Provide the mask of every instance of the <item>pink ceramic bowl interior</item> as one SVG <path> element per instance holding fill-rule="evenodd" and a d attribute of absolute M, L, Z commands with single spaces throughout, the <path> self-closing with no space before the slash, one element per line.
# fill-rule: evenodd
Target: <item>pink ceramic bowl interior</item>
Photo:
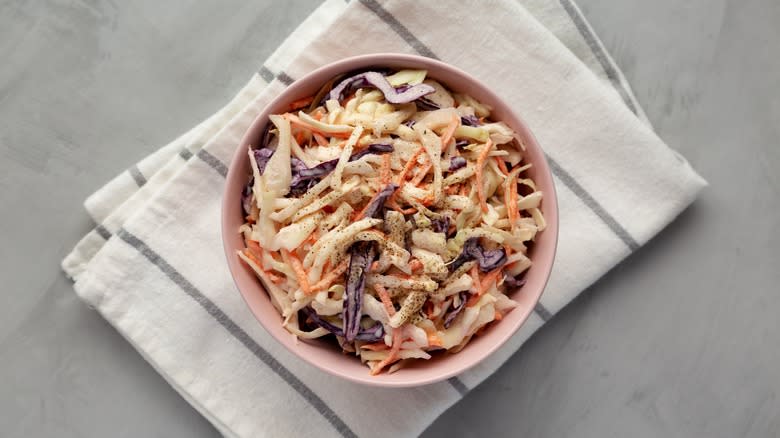
<path fill-rule="evenodd" d="M 552 267 L 558 235 L 558 213 L 556 196 L 551 173 L 542 150 L 526 125 L 497 94 L 468 74 L 450 65 L 424 57 L 401 54 L 374 54 L 349 58 L 324 66 L 297 80 L 268 105 L 257 117 L 238 146 L 228 172 L 222 208 L 222 235 L 229 268 L 239 291 L 256 318 L 273 337 L 301 359 L 326 372 L 358 383 L 387 387 L 409 387 L 434 383 L 459 374 L 486 358 L 508 340 L 528 318 L 543 292 Z M 432 359 L 419 361 L 392 374 L 369 375 L 369 369 L 354 356 L 345 355 L 333 344 L 320 341 L 294 341 L 293 336 L 281 326 L 282 318 L 272 305 L 266 292 L 251 270 L 238 259 L 236 251 L 244 248 L 242 237 L 237 230 L 243 222 L 240 194 L 251 173 L 246 151 L 249 144 L 258 144 L 269 115 L 284 112 L 289 103 L 313 94 L 327 81 L 337 75 L 355 70 L 379 67 L 422 69 L 428 70 L 428 76 L 439 81 L 453 91 L 466 93 L 493 108 L 492 119 L 505 122 L 519 134 L 527 147 L 526 160 L 534 164 L 528 172 L 544 195 L 541 208 L 547 222 L 547 228 L 538 235 L 529 255 L 534 264 L 526 273 L 526 283 L 521 290 L 509 295 L 520 304 L 498 322 L 492 324 L 483 334 L 474 337 L 464 349 L 455 354 L 434 354 Z"/>

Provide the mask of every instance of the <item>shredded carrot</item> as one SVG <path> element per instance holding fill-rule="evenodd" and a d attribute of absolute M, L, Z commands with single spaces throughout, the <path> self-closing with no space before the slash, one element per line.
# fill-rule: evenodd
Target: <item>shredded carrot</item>
<path fill-rule="evenodd" d="M 469 299 L 467 303 L 468 307 L 475 305 L 479 300 L 481 296 L 485 294 L 492 284 L 492 283 L 496 281 L 499 275 L 502 273 L 503 267 L 499 267 L 486 275 L 481 281 L 478 286 L 477 291 Z"/>
<path fill-rule="evenodd" d="M 269 278 L 274 284 L 280 284 L 284 282 L 284 278 L 283 278 L 268 270 L 263 270 L 263 271 Z M 257 261 L 253 259 L 254 262 L 257 263 Z"/>
<path fill-rule="evenodd" d="M 429 333 L 427 337 L 428 337 L 428 341 L 429 347 L 442 347 L 443 345 L 442 341 L 441 340 L 436 333 Z"/>
<path fill-rule="evenodd" d="M 511 178 L 506 180 L 504 184 L 504 201 L 507 212 L 507 217 L 510 223 L 511 230 L 514 231 L 516 226 L 515 222 L 517 221 L 518 215 L 518 201 L 517 184 L 516 179 L 517 177 L 516 172 L 512 174 Z"/>
<path fill-rule="evenodd" d="M 418 259 L 414 259 L 409 263 L 409 267 L 413 272 L 423 268 L 423 263 Z"/>
<path fill-rule="evenodd" d="M 455 131 L 460 124 L 460 118 L 454 114 L 450 123 L 447 127 L 441 138 L 441 149 L 445 150 L 448 144 L 452 139 Z"/>
<path fill-rule="evenodd" d="M 432 301 L 428 300 L 429 301 L 426 301 L 424 306 L 423 308 L 424 312 L 429 319 L 433 319 L 432 317 L 435 310 L 435 307 Z"/>
<path fill-rule="evenodd" d="M 500 311 L 496 310 L 494 315 L 494 319 L 495 321 L 499 321 L 503 319 L 503 316 Z"/>
<path fill-rule="evenodd" d="M 369 271 L 376 271 L 378 269 L 379 263 L 378 261 L 373 261 L 371 265 Z"/>
<path fill-rule="evenodd" d="M 448 195 L 453 195 L 457 193 L 460 189 L 459 185 L 452 185 L 448 187 L 447 187 L 446 191 Z"/>
<path fill-rule="evenodd" d="M 480 154 L 479 154 L 476 166 L 476 177 L 477 191 L 481 208 L 484 213 L 488 211 L 486 198 L 485 196 L 483 184 L 483 169 L 489 153 L 493 145 L 492 141 L 489 138 Z"/>
<path fill-rule="evenodd" d="M 412 156 L 407 162 L 405 166 L 402 170 L 400 174 L 398 175 L 398 179 L 397 183 L 400 185 L 405 179 L 408 173 L 416 163 L 418 158 L 424 151 L 424 147 L 421 146 Z"/>
<path fill-rule="evenodd" d="M 352 222 L 355 222 L 363 218 L 366 212 L 371 204 L 370 200 L 364 207 L 361 211 L 355 213 L 351 216 Z"/>
<path fill-rule="evenodd" d="M 391 196 L 386 202 L 386 204 L 392 208 L 393 210 L 403 214 L 403 210 Z"/>
<path fill-rule="evenodd" d="M 394 307 L 390 296 L 387 290 L 382 285 L 378 284 L 374 284 L 374 288 L 379 296 L 384 306 L 388 316 L 392 317 L 396 311 Z"/>
<path fill-rule="evenodd" d="M 325 111 L 324 113 L 323 109 L 318 107 L 311 115 L 315 120 L 321 121 L 324 116 L 325 116 Z"/>
<path fill-rule="evenodd" d="M 246 246 L 252 251 L 257 253 L 258 256 L 260 256 L 262 251 L 262 249 L 259 244 L 259 242 L 251 239 L 246 239 L 245 242 Z"/>
<path fill-rule="evenodd" d="M 497 156 L 498 157 L 494 157 L 498 167 L 501 172 L 506 176 L 507 176 L 509 172 L 504 161 L 504 160 Z"/>
<path fill-rule="evenodd" d="M 301 109 L 308 106 L 313 102 L 314 96 L 313 95 L 311 96 L 305 97 L 292 102 L 289 106 L 289 110 L 292 111 L 296 110 Z"/>
<path fill-rule="evenodd" d="M 428 162 L 424 167 L 420 169 L 413 179 L 410 181 L 413 185 L 418 186 L 420 183 L 425 177 L 432 167 L 432 164 L 429 159 Z"/>
<path fill-rule="evenodd" d="M 423 199 L 419 201 L 422 205 L 426 207 L 431 206 L 434 202 L 434 198 L 431 196 L 427 196 Z M 422 187 L 420 188 L 427 189 L 427 187 L 426 187 Z"/>
<path fill-rule="evenodd" d="M 363 212 L 361 211 L 354 211 L 350 214 L 349 219 L 350 217 L 350 222 L 355 222 L 360 214 Z"/>
<path fill-rule="evenodd" d="M 480 286 L 480 279 L 478 267 L 476 264 L 471 268 L 470 275 L 471 276 L 474 286 L 474 291 L 476 292 L 479 290 Z"/>
<path fill-rule="evenodd" d="M 317 132 L 313 132 L 313 136 L 318 145 L 324 147 L 329 145 L 328 140 L 321 134 Z"/>
<path fill-rule="evenodd" d="M 305 137 L 306 133 L 303 131 L 298 131 L 296 134 L 295 139 L 298 144 L 301 145 L 305 143 Z"/>
<path fill-rule="evenodd" d="M 499 267 L 488 273 L 481 281 L 480 286 L 479 295 L 482 295 L 488 290 L 492 283 L 496 281 L 498 277 L 501 273 L 504 267 Z"/>
<path fill-rule="evenodd" d="M 260 248 L 257 242 L 251 240 L 247 240 L 247 244 L 251 246 L 250 242 L 254 243 L 253 248 L 246 248 L 242 253 L 248 258 L 261 270 L 265 273 L 274 284 L 280 284 L 284 282 L 284 278 L 281 277 L 268 270 L 263 269 L 263 265 L 260 259 Z M 257 247 L 256 251 L 254 247 Z"/>
<path fill-rule="evenodd" d="M 371 375 L 376 375 L 380 373 L 382 369 L 398 360 L 398 354 L 400 351 L 401 345 L 403 341 L 400 328 L 393 329 L 393 337 L 392 346 L 390 350 L 389 355 L 375 366 L 370 372 Z"/>
<path fill-rule="evenodd" d="M 300 259 L 294 254 L 282 248 L 282 253 L 290 260 L 290 264 L 294 271 L 300 287 L 303 292 L 307 295 L 311 293 L 309 284 L 308 280 L 308 276 L 304 268 Z"/>
<path fill-rule="evenodd" d="M 417 162 L 417 158 L 424 152 L 424 148 L 422 145 L 412 156 L 407 162 L 402 170 L 398 176 L 397 183 L 398 187 L 395 192 L 391 197 L 393 200 L 398 192 L 399 193 L 405 182 L 406 176 L 411 170 Z"/>
<path fill-rule="evenodd" d="M 462 196 L 467 196 L 468 194 L 468 188 L 466 184 L 461 184 L 460 193 L 458 193 Z"/>
<path fill-rule="evenodd" d="M 413 214 L 417 212 L 416 208 L 411 207 L 405 210 L 400 207 L 395 200 L 391 196 L 386 202 L 386 204 L 392 208 L 394 210 L 402 214 Z"/>
<path fill-rule="evenodd" d="M 514 230 L 515 224 L 514 226 L 515 218 L 514 214 L 516 210 L 516 203 L 514 208 L 512 208 L 512 196 L 511 185 L 509 190 L 504 189 L 504 200 L 505 206 L 507 210 L 507 217 L 510 223 L 511 229 Z"/>
<path fill-rule="evenodd" d="M 504 244 L 503 247 L 508 258 L 513 252 L 512 247 L 508 244 Z"/>
<path fill-rule="evenodd" d="M 517 183 L 515 182 L 511 184 L 510 193 L 510 206 L 506 206 L 511 210 L 507 210 L 512 212 L 512 219 L 510 224 L 512 231 L 514 231 L 519 214 L 518 207 L 518 198 Z"/>
<path fill-rule="evenodd" d="M 392 170 L 391 169 L 391 159 L 389 154 L 383 154 L 382 157 L 382 162 L 380 174 L 381 176 L 381 182 L 384 187 L 391 182 L 392 175 L 391 174 Z"/>
<path fill-rule="evenodd" d="M 308 237 L 305 241 L 306 242 L 313 244 L 317 242 L 319 238 L 319 234 L 318 230 L 315 229 Z"/>
<path fill-rule="evenodd" d="M 244 255 L 248 258 L 253 262 L 262 270 L 262 264 L 261 262 L 249 248 L 248 248 L 243 251 Z"/>
<path fill-rule="evenodd" d="M 319 281 L 310 287 L 310 291 L 309 293 L 313 294 L 319 291 L 323 290 L 327 290 L 348 268 L 349 260 L 343 260 L 335 269 L 331 270 Z"/>
<path fill-rule="evenodd" d="M 369 344 L 364 344 L 359 348 L 372 351 L 383 351 L 388 349 L 387 345 L 382 342 L 378 342 Z"/>
<path fill-rule="evenodd" d="M 245 250 L 245 255 L 255 262 L 259 268 L 267 272 L 263 267 L 264 265 L 261 260 L 262 260 L 262 249 L 257 241 L 249 239 L 246 239 L 247 252 Z"/>

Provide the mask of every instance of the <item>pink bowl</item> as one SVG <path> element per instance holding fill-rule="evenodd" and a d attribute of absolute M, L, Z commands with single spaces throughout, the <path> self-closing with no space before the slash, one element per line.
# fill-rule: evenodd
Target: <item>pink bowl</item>
<path fill-rule="evenodd" d="M 224 248 L 231 273 L 239 291 L 256 318 L 275 339 L 303 360 L 333 375 L 363 384 L 387 387 L 409 387 L 434 383 L 459 374 L 483 360 L 505 343 L 520 327 L 532 312 L 546 285 L 553 263 L 558 233 L 558 213 L 556 195 L 552 176 L 542 150 L 528 128 L 501 98 L 482 83 L 463 71 L 442 62 L 418 56 L 389 53 L 366 55 L 348 58 L 319 68 L 293 83 L 266 107 L 257 117 L 239 144 L 228 172 L 222 207 L 222 232 Z M 269 115 L 284 112 L 291 102 L 312 95 L 328 80 L 339 74 L 369 67 L 427 69 L 429 77 L 439 81 L 452 90 L 468 94 L 493 108 L 492 119 L 505 122 L 519 134 L 527 147 L 526 160 L 534 164 L 528 172 L 545 195 L 541 206 L 548 227 L 538 235 L 529 255 L 535 264 L 526 273 L 526 283 L 522 290 L 509 295 L 520 304 L 499 322 L 493 324 L 482 334 L 473 338 L 463 350 L 455 354 L 434 354 L 432 360 L 422 360 L 393 374 L 368 375 L 370 370 L 355 357 L 346 355 L 332 344 L 319 341 L 296 341 L 281 325 L 282 320 L 261 284 L 250 269 L 239 260 L 235 252 L 245 246 L 237 230 L 244 221 L 241 206 L 241 192 L 250 174 L 249 160 L 245 152 L 249 144 L 258 144 Z"/>

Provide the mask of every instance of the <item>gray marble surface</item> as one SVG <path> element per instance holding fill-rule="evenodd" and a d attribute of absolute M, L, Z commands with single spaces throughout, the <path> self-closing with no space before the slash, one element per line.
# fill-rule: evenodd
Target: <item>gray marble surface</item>
<path fill-rule="evenodd" d="M 447 412 L 423 436 L 631 437 L 767 437 L 780 435 L 780 141 L 780 3 L 775 0 L 657 0 L 579 0 L 580 6 L 627 76 L 660 136 L 689 159 L 712 185 L 675 223 L 573 302 L 511 358 L 501 370 Z M 317 2 L 223 1 L 219 2 L 153 1 L 3 0 L 0 4 L 0 299 L 0 435 L 12 437 L 217 436 L 216 431 L 178 396 L 108 324 L 78 300 L 58 266 L 62 257 L 91 226 L 80 202 L 93 190 L 121 170 L 196 123 L 228 99 L 281 40 L 315 7 Z"/>

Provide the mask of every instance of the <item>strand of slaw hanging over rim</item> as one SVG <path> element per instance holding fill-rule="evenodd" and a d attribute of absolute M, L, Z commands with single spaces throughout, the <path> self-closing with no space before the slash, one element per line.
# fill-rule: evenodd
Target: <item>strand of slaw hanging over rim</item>
<path fill-rule="evenodd" d="M 252 172 L 241 198 L 246 221 L 240 228 L 247 246 L 237 254 L 259 277 L 289 332 L 302 339 L 334 337 L 343 351 L 357 356 L 374 373 L 393 372 L 414 360 L 429 359 L 435 351 L 458 352 L 486 325 L 499 320 L 517 304 L 508 295 L 523 287 L 522 275 L 531 265 L 527 250 L 546 223 L 540 209 L 542 193 L 525 173 L 532 165 L 524 161 L 524 144 L 505 123 L 490 120 L 490 108 L 467 95 L 454 93 L 428 77 L 425 70 L 367 71 L 329 81 L 314 95 L 291 104 L 287 113 L 272 115 L 259 145 L 248 149 Z"/>

